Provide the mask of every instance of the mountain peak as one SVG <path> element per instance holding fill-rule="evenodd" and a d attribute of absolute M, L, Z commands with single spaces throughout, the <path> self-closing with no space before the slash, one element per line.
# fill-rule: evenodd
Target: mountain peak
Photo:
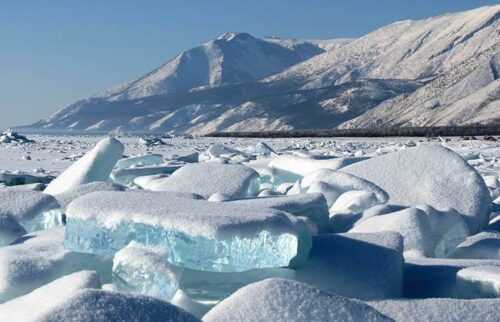
<path fill-rule="evenodd" d="M 229 41 L 238 40 L 243 40 L 254 39 L 254 37 L 248 33 L 242 32 L 226 32 L 217 37 L 217 40 Z"/>

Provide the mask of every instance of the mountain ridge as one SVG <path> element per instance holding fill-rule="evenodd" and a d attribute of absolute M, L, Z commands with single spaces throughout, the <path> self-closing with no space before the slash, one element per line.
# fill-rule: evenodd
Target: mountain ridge
<path fill-rule="evenodd" d="M 268 38 L 259 39 L 247 33 L 224 33 L 215 39 L 182 53 L 146 75 L 103 94 L 75 102 L 36 124 L 30 128 L 96 132 L 117 131 L 162 132 L 203 134 L 216 131 L 290 130 L 294 129 L 437 125 L 447 125 L 496 122 L 500 117 L 498 81 L 500 66 L 500 5 L 496 5 L 419 20 L 400 21 L 378 29 L 359 38 L 318 41 L 311 40 Z"/>

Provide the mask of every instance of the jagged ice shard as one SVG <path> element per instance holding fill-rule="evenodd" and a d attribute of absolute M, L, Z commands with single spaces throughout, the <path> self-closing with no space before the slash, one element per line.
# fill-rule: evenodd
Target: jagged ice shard
<path fill-rule="evenodd" d="M 168 261 L 177 266 L 206 271 L 223 272 L 235 272 L 261 268 L 285 267 L 291 265 L 297 265 L 307 258 L 311 245 L 311 235 L 303 222 L 284 212 L 272 209 L 261 209 L 224 203 L 215 203 L 184 198 L 170 192 L 101 192 L 89 194 L 77 199 L 69 205 L 66 212 L 67 218 L 65 241 L 65 247 L 74 251 L 92 253 L 110 257 L 134 240 L 147 246 L 160 247 L 168 250 Z"/>
<path fill-rule="evenodd" d="M 90 151 L 86 153 L 83 157 L 73 164 L 48 185 L 44 192 L 51 195 L 57 195 L 66 192 L 83 184 L 98 181 L 107 181 L 110 174 L 117 161 L 123 156 L 124 147 L 121 142 L 113 138 L 107 138 L 98 142 L 96 146 Z"/>

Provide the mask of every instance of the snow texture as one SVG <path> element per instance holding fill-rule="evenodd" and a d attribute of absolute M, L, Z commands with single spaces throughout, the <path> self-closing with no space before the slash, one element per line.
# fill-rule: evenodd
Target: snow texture
<path fill-rule="evenodd" d="M 230 322 L 246 322 L 269 321 L 283 322 L 306 321 L 316 322 L 325 321 L 365 321 L 369 322 L 380 321 L 392 321 L 371 307 L 362 302 L 323 292 L 306 284 L 284 279 L 268 279 L 261 282 L 251 284 L 241 289 L 217 305 L 202 318 L 204 322 Z"/>

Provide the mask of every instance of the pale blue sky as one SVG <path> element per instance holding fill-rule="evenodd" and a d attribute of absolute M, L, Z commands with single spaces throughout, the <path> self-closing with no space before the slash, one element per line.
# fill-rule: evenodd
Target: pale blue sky
<path fill-rule="evenodd" d="M 258 0 L 249 1 L 203 0 L 142 0 L 86 0 L 80 1 L 58 0 L 3 0 L 0 5 L 0 112 L 0 128 L 34 122 L 75 101 L 117 84 L 134 79 L 163 63 L 181 51 L 209 40 L 226 31 L 245 31 L 259 37 L 271 35 L 302 38 L 321 38 L 356 37 L 392 22 L 404 19 L 415 19 L 497 3 L 500 1 L 478 0 Z"/>

